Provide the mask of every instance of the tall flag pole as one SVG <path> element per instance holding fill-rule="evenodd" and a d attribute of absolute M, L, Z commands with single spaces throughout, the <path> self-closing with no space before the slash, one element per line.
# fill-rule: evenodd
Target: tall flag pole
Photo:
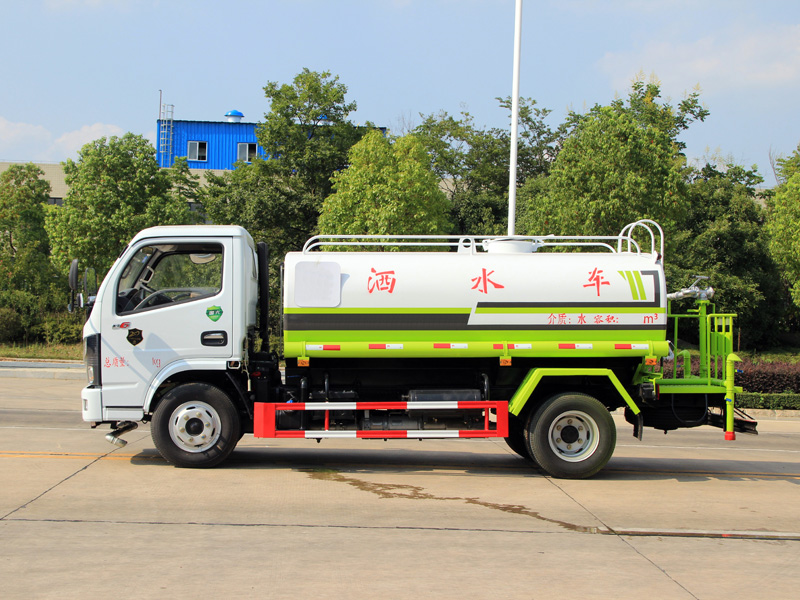
<path fill-rule="evenodd" d="M 520 67 L 521 31 L 522 9 L 522 0 L 516 0 L 514 53 L 512 95 L 511 136 L 511 142 L 509 176 L 508 236 L 515 236 L 516 195 L 517 183 L 518 132 L 519 112 L 519 89 Z"/>

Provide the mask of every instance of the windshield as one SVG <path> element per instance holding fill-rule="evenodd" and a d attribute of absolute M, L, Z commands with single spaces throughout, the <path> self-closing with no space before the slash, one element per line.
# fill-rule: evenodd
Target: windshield
<path fill-rule="evenodd" d="M 123 272 L 118 286 L 118 290 L 123 290 L 133 288 L 139 276 L 154 252 L 155 248 L 150 246 L 146 246 L 138 250 L 126 266 Z"/>

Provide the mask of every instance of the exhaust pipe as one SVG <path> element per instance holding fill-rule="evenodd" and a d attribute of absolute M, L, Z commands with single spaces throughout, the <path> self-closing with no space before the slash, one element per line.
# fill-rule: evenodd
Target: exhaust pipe
<path fill-rule="evenodd" d="M 125 421 L 117 425 L 117 429 L 106 435 L 105 439 L 116 446 L 121 448 L 128 444 L 126 440 L 121 439 L 121 435 L 138 428 L 137 422 Z"/>

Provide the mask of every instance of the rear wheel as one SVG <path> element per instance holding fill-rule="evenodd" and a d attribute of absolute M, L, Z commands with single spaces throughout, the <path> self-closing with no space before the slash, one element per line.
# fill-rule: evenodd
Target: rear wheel
<path fill-rule="evenodd" d="M 576 479 L 590 477 L 602 469 L 612 457 L 616 441 L 616 429 L 612 417 L 604 405 L 591 396 L 577 393 L 563 393 L 550 398 L 536 411 L 531 414 L 525 426 L 526 443 L 533 458 L 547 473 L 555 477 Z"/>
<path fill-rule="evenodd" d="M 525 432 L 525 423 L 522 418 L 509 414 L 508 435 L 505 440 L 510 449 L 527 460 L 531 460 L 531 456 L 528 449 Z"/>
<path fill-rule="evenodd" d="M 229 396 L 219 388 L 205 383 L 187 383 L 179 385 L 166 394 L 157 407 L 153 415 L 151 433 L 155 446 L 166 461 L 180 467 L 202 468 L 215 466 L 227 458 L 241 437 L 241 426 L 238 414 Z"/>

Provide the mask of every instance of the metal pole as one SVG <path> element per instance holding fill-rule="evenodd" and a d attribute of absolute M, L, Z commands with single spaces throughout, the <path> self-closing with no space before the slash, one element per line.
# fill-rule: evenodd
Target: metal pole
<path fill-rule="evenodd" d="M 518 133 L 519 108 L 520 49 L 521 43 L 522 0 L 516 0 L 515 23 L 515 38 L 512 93 L 511 139 L 509 178 L 508 236 L 515 236 L 516 193 L 517 181 Z"/>

